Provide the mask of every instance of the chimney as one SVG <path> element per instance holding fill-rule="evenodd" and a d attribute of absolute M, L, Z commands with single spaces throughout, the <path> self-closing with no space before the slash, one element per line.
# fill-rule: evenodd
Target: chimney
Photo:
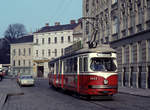
<path fill-rule="evenodd" d="M 78 23 L 81 23 L 82 22 L 82 18 L 79 18 L 78 21 Z"/>
<path fill-rule="evenodd" d="M 49 26 L 49 23 L 45 23 L 45 26 Z"/>
<path fill-rule="evenodd" d="M 74 20 L 70 20 L 70 24 L 75 24 L 77 22 Z"/>
<path fill-rule="evenodd" d="M 60 22 L 55 22 L 55 26 L 59 26 L 60 24 Z"/>

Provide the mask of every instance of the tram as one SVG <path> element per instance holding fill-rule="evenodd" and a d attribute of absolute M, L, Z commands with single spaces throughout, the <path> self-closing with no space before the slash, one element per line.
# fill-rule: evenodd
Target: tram
<path fill-rule="evenodd" d="M 112 48 L 105 46 L 107 47 L 95 48 L 91 49 L 85 48 L 79 50 L 65 55 L 53 60 L 52 60 L 48 63 L 49 69 L 49 85 L 51 85 L 55 87 L 56 88 L 60 88 L 64 90 L 67 90 L 75 92 L 81 95 L 88 96 L 113 96 L 116 92 L 117 94 L 118 84 L 117 64 L 116 57 L 116 53 Z"/>

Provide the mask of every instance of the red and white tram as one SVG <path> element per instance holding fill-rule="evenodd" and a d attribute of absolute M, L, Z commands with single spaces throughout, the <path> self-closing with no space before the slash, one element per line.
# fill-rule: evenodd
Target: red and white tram
<path fill-rule="evenodd" d="M 71 54 L 66 55 L 53 60 L 49 62 L 49 71 L 50 69 L 49 78 L 49 84 L 57 88 L 61 88 L 65 90 L 68 90 L 76 92 L 81 95 L 93 96 L 98 95 L 103 96 L 111 96 L 116 93 L 117 93 L 118 83 L 117 64 L 116 58 L 116 54 L 114 50 L 110 48 L 106 47 L 104 48 L 84 49 L 82 49 Z"/>

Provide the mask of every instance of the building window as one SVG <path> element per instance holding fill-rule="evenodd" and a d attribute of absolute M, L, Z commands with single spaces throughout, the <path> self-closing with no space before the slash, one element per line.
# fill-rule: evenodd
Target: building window
<path fill-rule="evenodd" d="M 118 18 L 116 16 L 112 22 L 112 34 L 117 34 L 118 32 L 118 28 L 119 30 L 118 25 L 119 27 L 118 22 Z"/>
<path fill-rule="evenodd" d="M 124 53 L 123 51 L 124 55 L 124 63 L 127 63 L 127 58 L 126 47 L 124 47 Z"/>
<path fill-rule="evenodd" d="M 70 36 L 68 36 L 68 37 L 68 41 L 70 44 L 71 40 Z"/>
<path fill-rule="evenodd" d="M 38 39 L 36 39 L 36 44 L 38 44 Z"/>
<path fill-rule="evenodd" d="M 48 38 L 48 44 L 52 43 L 51 42 L 51 38 Z"/>
<path fill-rule="evenodd" d="M 86 5 L 85 9 L 86 7 L 86 12 L 90 11 L 89 10 L 89 0 L 86 0 Z"/>
<path fill-rule="evenodd" d="M 131 36 L 134 32 L 133 29 L 133 28 L 132 26 L 130 29 L 129 27 L 129 32 Z"/>
<path fill-rule="evenodd" d="M 150 8 L 150 0 L 147 0 L 147 7 Z"/>
<path fill-rule="evenodd" d="M 146 22 L 146 28 L 149 29 L 150 29 L 150 20 Z M 149 0 L 149 1 L 150 1 L 150 0 Z"/>
<path fill-rule="evenodd" d="M 86 34 L 89 34 L 89 22 L 87 20 L 86 25 L 86 29 L 85 27 Z"/>
<path fill-rule="evenodd" d="M 31 48 L 29 48 L 29 57 L 31 54 Z"/>
<path fill-rule="evenodd" d="M 138 42 L 138 61 L 141 62 L 142 60 L 142 47 L 141 42 Z"/>
<path fill-rule="evenodd" d="M 125 47 L 123 45 L 122 50 L 122 64 L 126 63 L 124 61 L 124 57 Z"/>
<path fill-rule="evenodd" d="M 92 6 L 95 6 L 95 0 L 92 1 Z"/>
<path fill-rule="evenodd" d="M 64 43 L 64 37 L 61 37 L 61 43 Z"/>
<path fill-rule="evenodd" d="M 25 60 L 23 60 L 23 64 L 25 67 Z"/>
<path fill-rule="evenodd" d="M 57 43 L 57 37 L 55 37 L 54 42 Z"/>
<path fill-rule="evenodd" d="M 16 54 L 16 49 L 13 49 L 13 56 L 17 55 Z"/>
<path fill-rule="evenodd" d="M 44 58 L 44 50 L 42 50 L 42 55 Z"/>
<path fill-rule="evenodd" d="M 118 0 L 112 0 L 112 5 L 116 3 L 117 3 Z"/>
<path fill-rule="evenodd" d="M 42 38 L 42 44 L 44 44 L 44 38 Z"/>
<path fill-rule="evenodd" d="M 55 56 L 57 56 L 57 49 L 55 49 Z"/>
<path fill-rule="evenodd" d="M 137 26 L 137 32 L 141 32 L 142 30 L 142 25 L 140 24 L 138 25 Z"/>
<path fill-rule="evenodd" d="M 38 50 L 36 50 L 36 57 L 38 57 Z"/>
<path fill-rule="evenodd" d="M 24 54 L 23 54 L 25 57 L 26 53 L 26 49 L 24 47 Z"/>
<path fill-rule="evenodd" d="M 15 66 L 15 60 L 13 60 L 13 66 Z"/>
<path fill-rule="evenodd" d="M 51 51 L 52 50 L 48 49 L 48 56 L 51 56 Z"/>
<path fill-rule="evenodd" d="M 150 38 L 148 41 L 148 60 L 150 63 Z"/>
<path fill-rule="evenodd" d="M 29 68 L 31 65 L 31 61 L 29 59 Z"/>
<path fill-rule="evenodd" d="M 132 43 L 130 47 L 131 55 L 130 53 L 131 57 L 131 63 L 134 63 L 134 47 Z"/>
<path fill-rule="evenodd" d="M 19 53 L 18 51 L 19 57 L 21 54 L 21 49 L 19 49 Z"/>
<path fill-rule="evenodd" d="M 62 57 L 64 53 L 64 49 L 62 47 L 61 52 Z"/>
<path fill-rule="evenodd" d="M 18 66 L 22 65 L 21 64 L 21 61 L 19 59 L 18 61 Z"/>

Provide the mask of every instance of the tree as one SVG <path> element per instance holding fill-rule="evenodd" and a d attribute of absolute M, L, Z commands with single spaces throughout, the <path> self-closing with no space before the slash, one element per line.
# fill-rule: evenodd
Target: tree
<path fill-rule="evenodd" d="M 23 35 L 27 34 L 27 32 L 24 25 L 22 24 L 17 23 L 15 24 L 10 24 L 4 34 L 6 40 L 9 40 L 7 41 L 12 42 L 12 40 L 14 40 L 18 38 L 23 36 Z"/>
<path fill-rule="evenodd" d="M 17 23 L 15 24 L 10 24 L 4 34 L 4 40 L 2 46 L 2 48 L 0 50 L 0 63 L 10 63 L 10 44 L 14 42 L 12 41 L 14 41 L 26 34 L 27 32 L 24 25 L 22 24 Z"/>

